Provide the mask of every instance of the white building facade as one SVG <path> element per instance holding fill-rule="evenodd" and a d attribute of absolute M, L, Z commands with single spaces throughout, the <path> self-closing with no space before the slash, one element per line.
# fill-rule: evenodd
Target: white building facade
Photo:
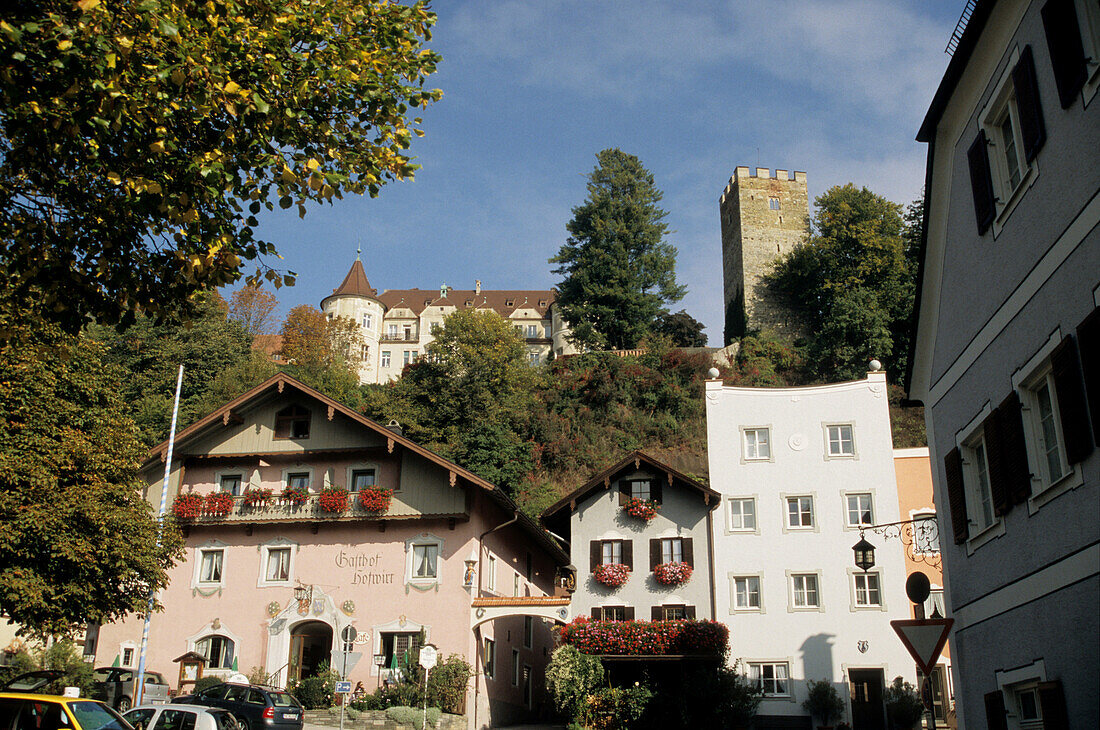
<path fill-rule="evenodd" d="M 876 548 L 877 565 L 866 573 L 854 567 L 852 546 L 860 540 L 860 527 L 900 520 L 884 372 L 871 372 L 865 380 L 819 386 L 771 389 L 727 387 L 718 379 L 705 383 L 710 486 L 722 495 L 722 505 L 712 524 L 717 619 L 730 625 L 731 662 L 737 662 L 766 689 L 758 717 L 758 727 L 810 726 L 804 708 L 808 680 L 830 680 L 845 701 L 847 720 L 855 730 L 885 727 L 882 691 L 897 675 L 915 682 L 915 665 L 888 622 L 911 615 L 905 591 L 906 568 L 901 546 L 866 533 Z"/>

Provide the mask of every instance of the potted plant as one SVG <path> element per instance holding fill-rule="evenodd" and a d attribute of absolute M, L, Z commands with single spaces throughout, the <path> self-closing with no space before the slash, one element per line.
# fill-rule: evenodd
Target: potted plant
<path fill-rule="evenodd" d="M 807 698 L 802 704 L 804 710 L 821 721 L 820 728 L 831 728 L 833 723 L 844 715 L 844 703 L 832 682 L 827 679 L 821 680 L 809 680 L 807 686 L 808 691 Z"/>
<path fill-rule="evenodd" d="M 347 510 L 348 504 L 348 491 L 341 487 L 333 487 L 324 488 L 320 493 L 318 502 L 322 510 L 329 513 L 339 514 Z"/>
<path fill-rule="evenodd" d="M 243 494 L 243 504 L 250 507 L 265 505 L 271 498 L 273 494 L 273 490 L 266 488 L 262 488 L 248 487 Z"/>
<path fill-rule="evenodd" d="M 905 681 L 900 676 L 895 678 L 891 686 L 886 687 L 883 697 L 890 728 L 897 730 L 909 730 L 917 726 L 923 716 L 925 709 L 920 696 L 915 686 Z"/>
<path fill-rule="evenodd" d="M 646 521 L 652 520 L 656 515 L 660 505 L 654 501 L 641 499 L 636 497 L 630 497 L 625 504 L 623 508 L 625 512 L 633 517 Z"/>
<path fill-rule="evenodd" d="M 369 487 L 359 491 L 358 498 L 359 503 L 364 510 L 371 512 L 379 513 L 388 511 L 393 493 L 393 489 L 378 487 Z"/>
<path fill-rule="evenodd" d="M 629 567 L 623 564 L 616 563 L 612 564 L 600 564 L 593 572 L 593 578 L 598 582 L 606 586 L 615 588 L 623 585 L 629 577 L 631 571 Z"/>
<path fill-rule="evenodd" d="M 656 581 L 660 584 L 670 586 L 679 585 L 687 582 L 692 577 L 693 569 L 691 565 L 683 562 L 670 562 L 656 565 L 654 569 L 654 576 Z"/>
<path fill-rule="evenodd" d="M 288 501 L 294 506 L 300 506 L 304 504 L 308 501 L 308 493 L 306 489 L 287 485 L 280 495 L 282 499 Z"/>
<path fill-rule="evenodd" d="M 208 515 L 219 517 L 227 515 L 232 511 L 234 499 L 230 494 L 223 492 L 213 492 L 206 495 L 205 500 L 205 510 Z"/>
<path fill-rule="evenodd" d="M 178 519 L 185 520 L 193 519 L 201 515 L 204 504 L 204 500 L 202 496 L 193 492 L 182 493 L 177 495 L 172 505 L 172 512 Z"/>

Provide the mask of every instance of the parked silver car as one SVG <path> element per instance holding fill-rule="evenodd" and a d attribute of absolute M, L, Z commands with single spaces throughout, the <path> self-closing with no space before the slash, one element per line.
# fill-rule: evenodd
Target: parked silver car
<path fill-rule="evenodd" d="M 124 713 L 123 718 L 136 730 L 239 730 L 239 726 L 232 714 L 225 709 L 183 704 L 151 705 L 143 704 Z"/>
<path fill-rule="evenodd" d="M 93 697 L 102 701 L 121 712 L 129 710 L 133 704 L 135 671 L 117 667 L 99 667 L 94 672 Z M 169 685 L 160 673 L 147 671 L 145 675 L 145 682 L 142 698 L 142 704 L 159 704 L 168 702 L 169 694 Z"/>

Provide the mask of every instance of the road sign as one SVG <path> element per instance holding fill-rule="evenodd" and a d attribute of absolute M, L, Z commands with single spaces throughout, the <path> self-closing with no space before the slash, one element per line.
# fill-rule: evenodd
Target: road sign
<path fill-rule="evenodd" d="M 332 650 L 331 656 L 330 666 L 345 676 L 353 670 L 362 656 L 362 652 L 354 651 L 345 652 L 338 650 Z"/>
<path fill-rule="evenodd" d="M 352 689 L 352 685 L 350 681 L 336 681 L 335 684 L 334 692 L 338 694 L 347 694 L 351 693 Z"/>
<path fill-rule="evenodd" d="M 341 636 L 345 643 L 350 644 L 354 642 L 357 636 L 357 631 L 354 626 L 348 625 L 341 632 Z"/>
<path fill-rule="evenodd" d="M 950 630 L 953 624 L 953 619 L 927 619 L 893 620 L 890 623 L 909 652 L 925 675 L 930 675 L 947 641 Z"/>
<path fill-rule="evenodd" d="M 438 658 L 438 653 L 434 646 L 426 645 L 421 647 L 419 655 L 419 663 L 424 669 L 429 670 L 435 666 Z"/>

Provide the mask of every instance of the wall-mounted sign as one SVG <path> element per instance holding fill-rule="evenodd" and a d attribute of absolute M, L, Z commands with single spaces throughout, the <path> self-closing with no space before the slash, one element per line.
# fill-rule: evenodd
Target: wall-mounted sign
<path fill-rule="evenodd" d="M 350 571 L 349 585 L 385 585 L 394 583 L 395 572 L 386 572 L 382 567 L 382 556 L 381 551 L 372 555 L 361 552 L 350 552 L 342 550 L 337 553 L 334 559 L 336 566 Z"/>

